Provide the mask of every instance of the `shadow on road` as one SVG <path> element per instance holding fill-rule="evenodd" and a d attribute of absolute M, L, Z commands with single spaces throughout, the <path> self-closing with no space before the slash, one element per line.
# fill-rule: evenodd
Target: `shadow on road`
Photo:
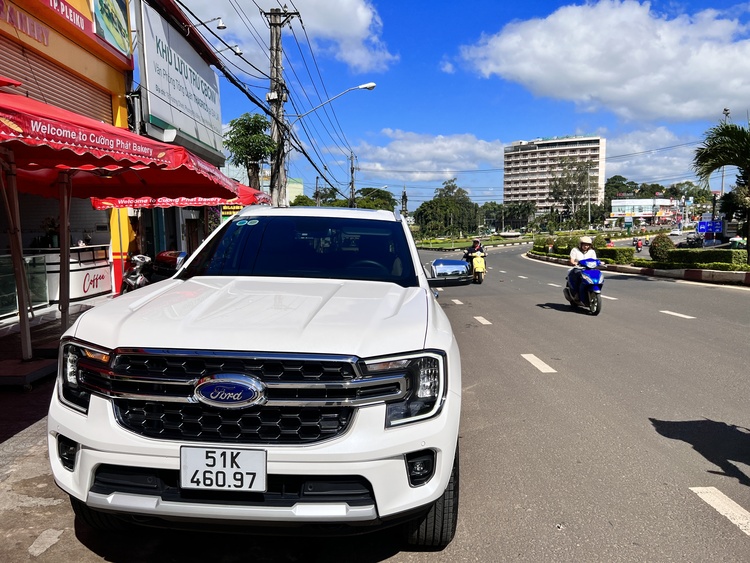
<path fill-rule="evenodd" d="M 18 386 L 0 386 L 0 443 L 4 442 L 23 430 L 45 417 L 47 413 L 52 393 L 54 389 L 55 375 L 36 381 L 30 391 Z"/>
<path fill-rule="evenodd" d="M 557 311 L 562 311 L 568 313 L 574 313 L 576 312 L 584 314 L 588 314 L 588 312 L 585 308 L 579 307 L 573 308 L 568 302 L 560 303 L 551 303 L 543 303 L 537 304 L 537 307 L 544 309 L 549 309 Z"/>
<path fill-rule="evenodd" d="M 750 477 L 738 468 L 732 461 L 750 465 L 750 429 L 708 419 L 688 421 L 664 421 L 650 418 L 652 425 L 659 434 L 670 439 L 680 440 L 692 445 L 693 449 L 713 464 L 719 467 L 722 471 L 710 471 L 710 473 L 736 478 L 740 484 L 750 486 Z"/>
<path fill-rule="evenodd" d="M 399 553 L 400 544 L 397 529 L 388 529 L 362 535 L 339 537 L 315 537 L 204 533 L 188 532 L 135 527 L 127 532 L 107 533 L 95 532 L 76 519 L 75 527 L 76 537 L 83 545 L 106 561 L 128 563 L 135 561 L 153 561 L 189 563 L 193 562 L 230 563 L 249 561 L 256 563 L 276 562 L 341 563 L 355 561 L 359 563 L 374 563 L 388 559 Z"/>

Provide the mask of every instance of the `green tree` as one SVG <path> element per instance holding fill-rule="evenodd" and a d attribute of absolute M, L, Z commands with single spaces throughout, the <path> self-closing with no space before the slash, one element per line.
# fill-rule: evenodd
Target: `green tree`
<path fill-rule="evenodd" d="M 443 182 L 443 187 L 436 189 L 434 198 L 422 204 L 415 210 L 414 215 L 415 222 L 422 231 L 426 231 L 429 224 L 434 230 L 434 225 L 438 224 L 442 225 L 442 232 L 434 234 L 447 234 L 456 235 L 476 232 L 479 215 L 479 206 L 471 201 L 467 191 L 457 185 L 455 178 Z"/>
<path fill-rule="evenodd" d="M 301 195 L 296 196 L 294 200 L 290 202 L 290 206 L 315 206 L 316 202 L 310 197 L 303 194 L 299 194 Z"/>
<path fill-rule="evenodd" d="M 243 167 L 247 171 L 249 186 L 260 190 L 260 164 L 274 152 L 276 145 L 266 131 L 270 128 L 270 123 L 264 115 L 246 113 L 230 121 L 228 130 L 224 137 L 224 145 L 230 153 L 229 159 L 232 164 Z"/>
<path fill-rule="evenodd" d="M 392 211 L 396 208 L 398 202 L 391 192 L 387 190 L 378 188 L 363 188 L 356 191 L 359 196 L 356 200 L 357 208 L 376 209 L 382 209 Z"/>
<path fill-rule="evenodd" d="M 557 203 L 561 204 L 566 215 L 572 219 L 572 226 L 579 227 L 587 223 L 588 219 L 588 212 L 587 199 L 591 191 L 596 187 L 598 180 L 596 176 L 590 176 L 588 163 L 565 157 L 559 160 L 561 170 L 554 175 L 550 183 L 550 197 Z M 585 206 L 586 216 L 579 211 Z"/>

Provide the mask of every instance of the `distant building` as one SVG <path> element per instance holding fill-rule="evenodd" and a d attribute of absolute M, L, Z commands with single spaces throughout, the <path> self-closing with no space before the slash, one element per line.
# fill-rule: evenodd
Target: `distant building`
<path fill-rule="evenodd" d="M 640 199 L 630 198 L 628 199 L 613 199 L 611 202 L 611 211 L 607 223 L 613 223 L 622 217 L 626 223 L 635 221 L 638 221 L 637 225 L 658 225 L 671 224 L 682 218 L 679 202 L 675 203 L 671 198 L 646 198 Z"/>
<path fill-rule="evenodd" d="M 558 137 L 528 141 L 516 141 L 504 149 L 504 174 L 503 203 L 519 203 L 531 201 L 535 203 L 539 215 L 548 213 L 555 206 L 550 197 L 550 183 L 553 177 L 561 171 L 561 159 L 566 158 L 572 159 L 590 164 L 590 193 L 591 203 L 601 203 L 604 199 L 606 139 L 593 136 L 573 136 L 569 137 Z"/>

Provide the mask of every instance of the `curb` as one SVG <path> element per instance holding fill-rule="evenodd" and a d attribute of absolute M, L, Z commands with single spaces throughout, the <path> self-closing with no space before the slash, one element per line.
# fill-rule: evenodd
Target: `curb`
<path fill-rule="evenodd" d="M 448 252 L 465 251 L 467 247 L 445 248 L 433 248 L 421 246 L 417 246 L 417 250 L 421 250 L 439 252 Z M 491 244 L 483 245 L 487 248 L 492 248 L 508 246 L 523 245 L 528 245 L 533 243 L 533 241 L 523 241 L 519 242 L 511 242 L 505 243 Z"/>
<path fill-rule="evenodd" d="M 743 271 L 737 272 L 714 270 L 692 269 L 668 269 L 642 268 L 624 265 L 608 264 L 606 270 L 610 271 L 656 277 L 660 277 L 726 285 L 739 285 L 750 286 L 750 272 Z M 527 257 L 532 259 L 563 264 L 567 264 L 567 260 L 560 258 L 535 255 L 527 253 Z"/>

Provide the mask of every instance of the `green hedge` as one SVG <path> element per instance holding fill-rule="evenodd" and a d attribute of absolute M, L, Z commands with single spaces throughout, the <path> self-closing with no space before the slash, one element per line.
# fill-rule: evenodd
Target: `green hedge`
<path fill-rule="evenodd" d="M 667 251 L 667 261 L 697 267 L 697 264 L 708 263 L 720 263 L 738 265 L 747 265 L 747 250 L 719 249 L 712 248 L 704 249 L 684 249 L 680 248 Z"/>
<path fill-rule="evenodd" d="M 604 248 L 597 249 L 597 256 L 601 258 L 607 258 L 617 264 L 628 264 L 632 262 L 634 258 L 635 249 L 632 247 L 606 247 Z"/>

